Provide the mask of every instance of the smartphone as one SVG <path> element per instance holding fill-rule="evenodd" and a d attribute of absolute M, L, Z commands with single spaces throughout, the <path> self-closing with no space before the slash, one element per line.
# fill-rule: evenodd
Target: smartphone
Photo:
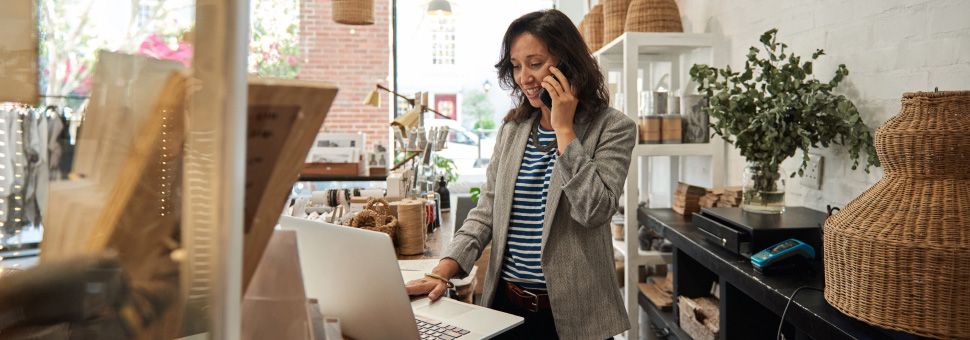
<path fill-rule="evenodd" d="M 549 93 L 548 93 L 544 87 L 541 91 L 540 98 L 546 107 L 552 109 L 552 99 Z M 558 69 L 562 72 L 564 76 L 569 77 L 569 73 L 566 66 L 563 62 L 559 62 L 556 66 L 557 70 Z M 559 79 L 554 75 L 552 76 L 557 79 Z"/>

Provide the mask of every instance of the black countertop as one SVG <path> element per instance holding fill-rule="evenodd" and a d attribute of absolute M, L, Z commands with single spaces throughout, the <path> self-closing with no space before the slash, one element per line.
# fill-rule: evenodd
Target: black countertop
<path fill-rule="evenodd" d="M 806 286 L 824 288 L 824 275 L 821 261 L 810 262 L 810 269 L 784 275 L 766 276 L 755 271 L 748 259 L 743 258 L 707 241 L 698 229 L 691 224 L 690 218 L 680 215 L 669 209 L 647 209 L 641 208 L 638 212 L 638 217 L 642 225 L 646 225 L 670 241 L 674 246 L 718 275 L 722 283 L 727 282 L 777 315 L 781 315 L 793 292 L 799 287 Z M 821 292 L 802 289 L 795 298 L 785 317 L 786 321 L 792 324 L 815 339 L 886 339 L 919 339 L 911 335 L 882 329 L 852 318 L 840 312 L 826 302 Z"/>

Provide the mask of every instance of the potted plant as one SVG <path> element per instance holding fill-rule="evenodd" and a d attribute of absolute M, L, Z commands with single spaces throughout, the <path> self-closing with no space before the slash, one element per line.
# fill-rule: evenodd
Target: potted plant
<path fill-rule="evenodd" d="M 715 119 L 711 125 L 715 133 L 738 148 L 747 161 L 743 187 L 742 208 L 747 211 L 766 213 L 781 213 L 784 209 L 784 181 L 779 171 L 780 164 L 801 149 L 803 158 L 798 170 L 790 175 L 803 174 L 809 159 L 808 152 L 810 148 L 838 144 L 847 147 L 853 170 L 857 168 L 862 154 L 867 154 L 865 171 L 880 164 L 875 151 L 872 133 L 862 120 L 854 104 L 844 96 L 832 93 L 850 72 L 843 63 L 839 65 L 833 78 L 827 82 L 820 82 L 813 74 L 813 62 L 825 53 L 818 49 L 809 60 L 803 62 L 801 57 L 786 51 L 787 45 L 776 41 L 777 29 L 770 29 L 759 38 L 764 48 L 750 47 L 743 71 L 734 72 L 729 65 L 722 69 L 700 64 L 693 65 L 689 75 L 698 85 L 698 91 L 707 98 L 708 104 L 702 109 Z"/>

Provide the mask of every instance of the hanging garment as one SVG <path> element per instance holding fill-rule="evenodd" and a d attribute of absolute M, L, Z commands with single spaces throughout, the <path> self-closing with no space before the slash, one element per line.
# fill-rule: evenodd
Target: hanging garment
<path fill-rule="evenodd" d="M 20 118 L 23 144 L 23 152 L 26 162 L 24 178 L 25 184 L 23 218 L 29 225 L 40 225 L 42 221 L 40 203 L 38 198 L 41 186 L 46 190 L 46 184 L 48 180 L 46 163 L 47 139 L 46 119 L 43 110 L 26 110 L 24 115 Z"/>
<path fill-rule="evenodd" d="M 25 182 L 25 176 L 27 161 L 23 148 L 24 143 L 22 122 L 26 109 L 15 105 L 0 112 L 0 232 L 6 237 L 10 237 L 23 227 L 26 223 L 24 216 L 24 207 L 26 187 Z"/>

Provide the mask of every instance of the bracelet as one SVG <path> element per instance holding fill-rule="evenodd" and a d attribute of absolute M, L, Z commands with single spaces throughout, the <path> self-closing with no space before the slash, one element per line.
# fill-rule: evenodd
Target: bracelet
<path fill-rule="evenodd" d="M 424 276 L 439 280 L 445 283 L 446 283 L 447 288 L 454 288 L 454 284 L 449 280 L 439 275 L 432 273 L 425 273 Z"/>

